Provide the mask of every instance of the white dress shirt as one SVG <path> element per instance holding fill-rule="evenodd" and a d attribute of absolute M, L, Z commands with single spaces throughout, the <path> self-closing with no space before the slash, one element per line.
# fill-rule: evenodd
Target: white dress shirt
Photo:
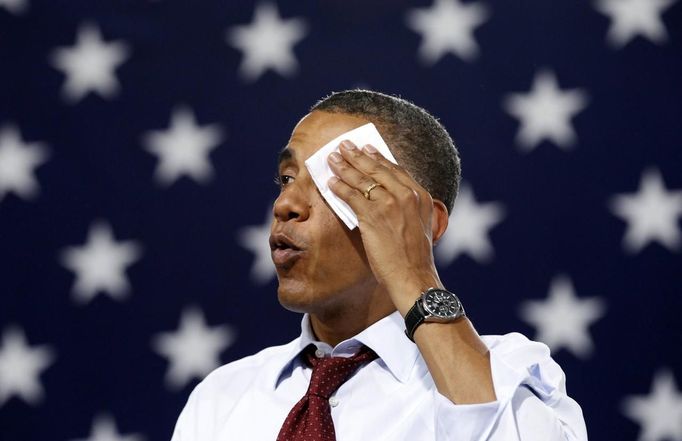
<path fill-rule="evenodd" d="M 308 316 L 304 314 L 301 336 L 286 345 L 267 348 L 256 354 L 222 366 L 206 377 L 193 391 L 177 422 L 172 441 L 274 441 L 289 411 L 307 390 L 312 370 L 297 356 L 311 342 L 318 347 L 318 356 L 352 356 L 363 344 L 377 352 L 378 358 L 360 369 L 330 398 L 331 410 L 337 441 L 375 441 L 432 440 L 559 441 L 588 440 L 580 406 L 566 394 L 564 372 L 550 357 L 549 349 L 543 344 L 530 341 L 519 333 L 481 337 L 489 349 L 496 401 L 482 404 L 455 404 L 438 392 L 417 346 L 404 336 L 404 323 L 400 314 L 395 312 L 333 348 L 328 344 L 314 340 Z"/>

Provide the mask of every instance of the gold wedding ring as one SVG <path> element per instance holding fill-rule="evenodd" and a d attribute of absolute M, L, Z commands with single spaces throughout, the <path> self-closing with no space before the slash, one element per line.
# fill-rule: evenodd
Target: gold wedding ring
<path fill-rule="evenodd" d="M 370 194 L 373 189 L 377 187 L 383 187 L 382 184 L 376 182 L 371 184 L 370 184 L 363 193 L 364 197 L 369 200 L 371 200 L 370 198 Z"/>

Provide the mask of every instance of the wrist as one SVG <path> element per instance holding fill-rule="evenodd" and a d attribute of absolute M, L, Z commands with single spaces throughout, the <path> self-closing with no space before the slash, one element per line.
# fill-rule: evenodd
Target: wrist
<path fill-rule="evenodd" d="M 408 338 L 414 342 L 414 332 L 425 323 L 431 322 L 442 323 L 451 323 L 466 315 L 461 302 L 455 294 L 444 289 L 436 288 L 430 288 L 424 292 L 405 316 L 405 333 Z"/>
<path fill-rule="evenodd" d="M 424 291 L 430 288 L 438 288 L 443 289 L 444 287 L 437 274 L 430 273 L 419 276 L 415 275 L 400 281 L 396 281 L 386 288 L 396 308 L 400 313 L 404 317 Z"/>

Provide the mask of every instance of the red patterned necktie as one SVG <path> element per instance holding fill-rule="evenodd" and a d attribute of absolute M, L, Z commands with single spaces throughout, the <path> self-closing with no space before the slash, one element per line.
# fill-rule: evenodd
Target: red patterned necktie
<path fill-rule="evenodd" d="M 377 357 L 376 353 L 364 345 L 355 356 L 347 358 L 342 357 L 320 358 L 315 357 L 316 346 L 310 344 L 304 351 L 304 358 L 313 369 L 308 390 L 298 403 L 294 406 L 288 415 L 277 437 L 277 441 L 335 441 L 336 437 L 329 402 L 331 396 L 352 374 L 361 365 L 370 361 Z"/>

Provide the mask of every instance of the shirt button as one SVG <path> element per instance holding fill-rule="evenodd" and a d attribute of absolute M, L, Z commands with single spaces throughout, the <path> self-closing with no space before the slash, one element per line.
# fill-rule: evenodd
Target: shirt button
<path fill-rule="evenodd" d="M 315 352 L 315 356 L 318 358 L 323 358 L 325 355 L 324 351 L 317 349 Z"/>
<path fill-rule="evenodd" d="M 335 407 L 339 404 L 339 400 L 335 397 L 330 397 L 329 399 L 329 403 L 331 407 Z"/>

